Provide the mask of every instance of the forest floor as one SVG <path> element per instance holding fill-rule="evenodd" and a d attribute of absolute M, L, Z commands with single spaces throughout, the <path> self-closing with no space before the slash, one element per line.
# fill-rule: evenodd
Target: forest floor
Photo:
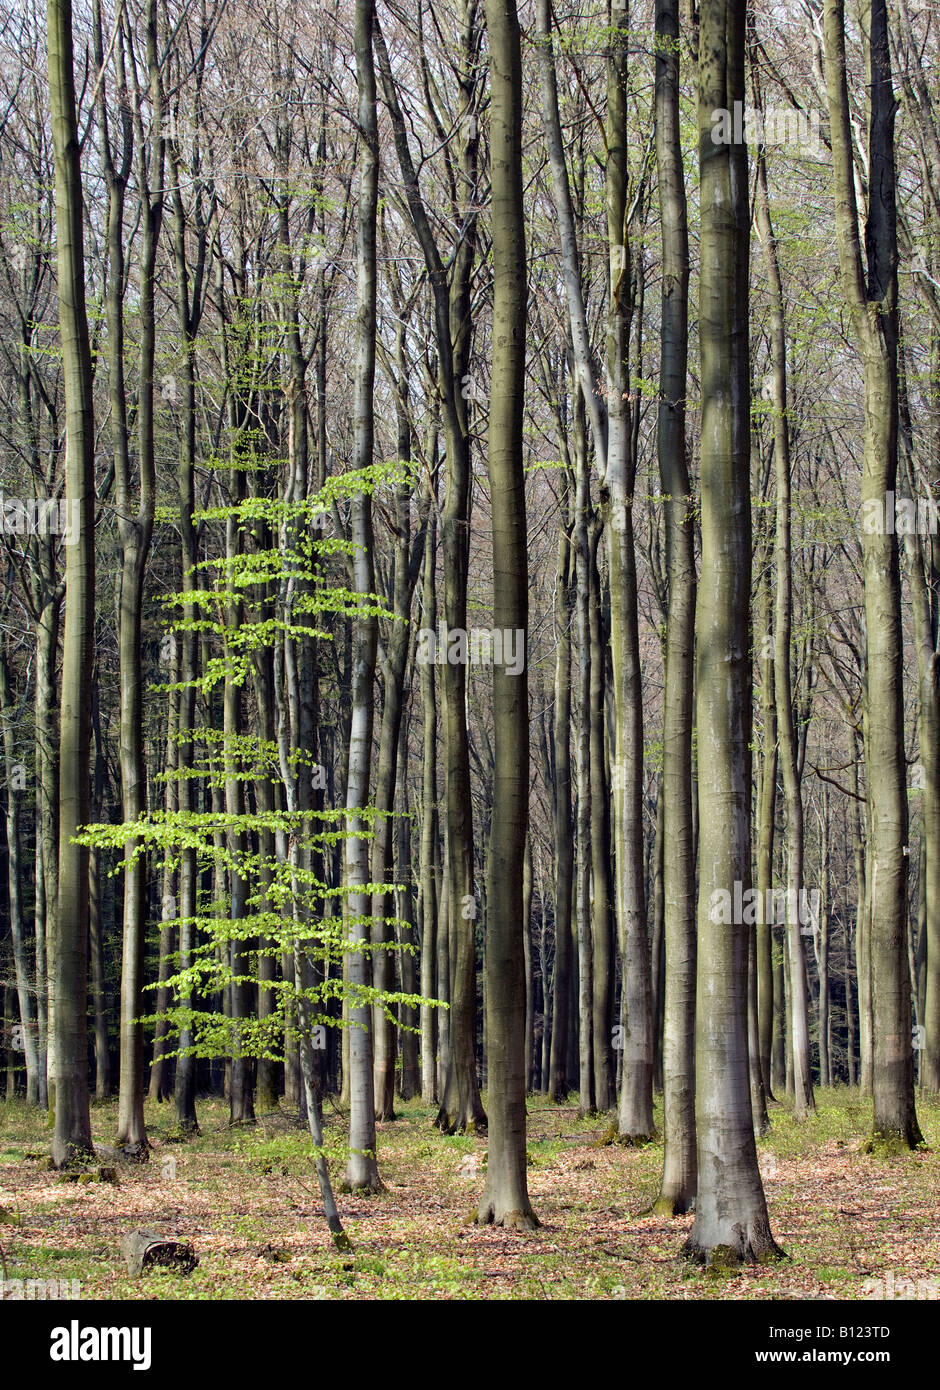
<path fill-rule="evenodd" d="M 662 1161 L 661 1143 L 638 1149 L 596 1146 L 607 1121 L 579 1118 L 576 1105 L 555 1108 L 540 1097 L 529 1098 L 529 1189 L 541 1226 L 529 1235 L 473 1225 L 470 1216 L 482 1190 L 486 1138 L 444 1137 L 432 1127 L 432 1111 L 414 1102 L 401 1107 L 401 1119 L 379 1125 L 379 1161 L 387 1191 L 375 1197 L 340 1197 L 341 1216 L 355 1248 L 346 1255 L 334 1251 L 323 1222 L 307 1132 L 287 1115 L 265 1116 L 255 1127 L 232 1130 L 222 1101 L 203 1100 L 198 1105 L 201 1133 L 187 1143 L 173 1142 L 173 1107 L 148 1103 L 147 1120 L 153 1146 L 149 1163 L 119 1167 L 117 1184 L 68 1182 L 48 1168 L 45 1117 L 20 1103 L 0 1103 L 0 1240 L 8 1279 L 79 1280 L 82 1298 L 240 1299 L 853 1299 L 876 1297 L 871 1280 L 887 1281 L 888 1296 L 940 1298 L 940 1101 L 918 1098 L 918 1116 L 929 1150 L 887 1160 L 863 1153 L 871 1108 L 846 1087 L 817 1092 L 817 1116 L 797 1125 L 784 1104 L 772 1106 L 773 1129 L 758 1145 L 774 1235 L 790 1259 L 716 1277 L 677 1258 L 691 1220 L 641 1215 L 656 1196 Z M 188 1278 L 162 1271 L 132 1282 L 119 1249 L 123 1234 L 140 1227 L 190 1240 L 200 1264 Z M 332 1171 L 340 1174 L 346 1118 L 328 1105 L 327 1147 L 333 1149 Z M 116 1105 L 93 1108 L 95 1143 L 113 1144 Z"/>

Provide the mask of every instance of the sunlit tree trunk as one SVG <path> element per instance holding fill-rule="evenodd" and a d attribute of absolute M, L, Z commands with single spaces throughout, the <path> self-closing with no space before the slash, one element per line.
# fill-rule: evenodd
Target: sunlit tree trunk
<path fill-rule="evenodd" d="M 354 468 L 372 467 L 374 439 L 373 390 L 375 374 L 376 300 L 376 228 L 379 160 L 375 74 L 372 50 L 374 0 L 355 0 L 355 49 L 358 92 L 358 119 L 361 139 L 357 253 L 357 322 L 354 403 Z M 352 656 L 352 720 L 350 729 L 345 852 L 348 924 L 347 940 L 369 943 L 370 897 L 364 889 L 369 882 L 369 845 L 362 833 L 366 828 L 357 811 L 369 802 L 377 641 L 377 618 L 364 614 L 355 620 Z M 372 981 L 367 949 L 352 950 L 348 957 L 348 982 L 355 995 L 350 1008 L 349 1064 L 350 1072 L 350 1152 L 344 1184 L 352 1190 L 377 1191 L 382 1186 L 377 1165 L 373 1065 L 372 1006 L 356 998 L 355 992 Z M 354 545 L 353 571 L 356 591 L 369 595 L 375 593 L 374 544 L 370 493 L 358 492 L 352 502 L 351 538 Z"/>

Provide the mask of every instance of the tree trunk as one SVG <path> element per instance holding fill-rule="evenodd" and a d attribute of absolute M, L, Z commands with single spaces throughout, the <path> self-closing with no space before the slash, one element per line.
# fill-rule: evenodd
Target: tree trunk
<path fill-rule="evenodd" d="M 689 259 L 686 198 L 679 129 L 679 9 L 677 0 L 658 0 L 656 12 L 656 149 L 663 238 L 663 288 L 657 449 L 666 516 L 668 607 L 665 659 L 662 798 L 665 977 L 663 1049 L 664 1167 L 656 1211 L 675 1216 L 692 1208 L 696 1187 L 695 1068 L 695 980 L 696 976 L 695 853 L 692 820 L 692 748 L 696 582 L 694 547 L 694 513 L 686 457 L 685 405 L 687 385 Z"/>
<path fill-rule="evenodd" d="M 63 653 L 60 728 L 58 903 L 51 936 L 47 935 L 53 1007 L 52 1078 L 55 1089 L 55 1122 L 51 1154 L 57 1168 L 92 1150 L 87 1067 L 88 920 L 89 916 L 88 848 L 72 842 L 80 828 L 89 823 L 90 718 L 95 626 L 95 509 L 93 380 L 84 286 L 83 205 L 73 69 L 71 0 L 47 0 L 49 85 L 55 168 L 57 265 L 60 339 L 66 406 L 65 498 L 73 537 L 66 554 L 66 611 Z"/>
<path fill-rule="evenodd" d="M 866 725 L 866 790 L 869 810 L 868 883 L 872 1010 L 873 1143 L 908 1148 L 923 1142 L 915 1111 L 910 988 L 907 952 L 908 817 L 904 733 L 900 572 L 896 535 L 862 526 L 865 607 L 867 700 L 871 716 Z M 866 54 L 870 87 L 866 271 L 860 247 L 845 63 L 844 0 L 826 0 L 824 11 L 825 67 L 833 154 L 837 238 L 844 291 L 853 318 L 864 369 L 865 427 L 861 498 L 864 516 L 867 503 L 882 508 L 896 484 L 898 433 L 897 225 L 894 144 L 895 99 L 893 94 L 886 0 L 872 0 Z"/>
<path fill-rule="evenodd" d="M 747 890 L 750 879 L 751 699 L 749 623 L 751 552 L 748 325 L 749 215 L 746 145 L 713 143 L 712 112 L 744 100 L 745 0 L 706 0 L 701 9 L 698 94 L 701 225 L 700 313 L 702 418 L 701 451 L 702 565 L 696 621 L 698 766 L 700 858 L 696 1016 L 696 1108 L 698 1179 L 695 1219 L 686 1248 L 688 1255 L 709 1262 L 771 1259 L 779 1253 L 771 1233 L 759 1169 L 751 1115 L 748 1062 L 747 999 L 749 925 L 720 919 L 713 909 L 717 900 Z"/>
<path fill-rule="evenodd" d="M 493 524 L 494 628 L 528 638 L 528 564 L 523 432 L 525 409 L 527 275 L 522 160 L 523 91 L 520 36 L 515 0 L 486 0 L 489 48 L 493 269 L 493 349 L 488 440 L 488 464 Z M 477 1220 L 517 1228 L 538 1225 L 529 1200 L 526 1176 L 525 982 L 524 978 L 522 865 L 528 826 L 529 764 L 528 676 L 525 661 L 515 674 L 504 665 L 493 665 L 494 775 L 486 909 L 486 991 L 489 1141 L 486 1183 Z"/>
<path fill-rule="evenodd" d="M 360 138 L 360 178 L 357 247 L 357 327 L 354 402 L 354 469 L 367 469 L 373 465 L 374 427 L 373 400 L 376 324 L 376 229 L 379 157 L 375 76 L 372 47 L 375 0 L 355 0 L 355 42 Z M 355 620 L 352 659 L 352 706 L 346 800 L 347 812 L 345 852 L 348 925 L 345 938 L 368 943 L 370 900 L 365 888 L 369 881 L 369 845 L 362 833 L 366 828 L 358 810 L 368 805 L 372 748 L 375 673 L 377 649 L 377 618 L 363 614 Z M 373 1063 L 372 1007 L 355 996 L 370 983 L 369 955 L 363 948 L 348 954 L 348 983 L 354 995 L 349 1012 L 350 1150 L 344 1186 L 354 1191 L 378 1191 L 382 1186 L 377 1165 Z M 355 547 L 353 565 L 355 590 L 368 596 L 375 592 L 374 549 L 371 496 L 363 491 L 355 495 L 352 505 L 351 538 Z"/>
<path fill-rule="evenodd" d="M 562 523 L 559 530 L 556 588 L 560 610 L 556 622 L 557 638 L 553 722 L 554 779 L 555 943 L 549 1095 L 556 1104 L 566 1103 L 569 1087 L 569 1034 L 572 1024 L 570 1008 L 572 975 L 571 908 L 574 883 L 574 839 L 572 831 L 570 754 L 571 692 L 571 610 L 573 557 L 567 513 L 569 487 L 566 475 L 562 496 Z"/>
<path fill-rule="evenodd" d="M 607 371 L 609 434 L 604 478 L 606 538 L 610 567 L 611 647 L 615 720 L 611 765 L 615 859 L 615 902 L 622 960 L 623 1071 L 618 1117 L 619 1142 L 642 1145 L 654 1136 L 652 1101 L 653 1051 L 649 944 L 646 917 L 643 841 L 643 727 L 633 503 L 636 464 L 631 397 L 629 349 L 633 309 L 633 269 L 628 231 L 630 178 L 627 151 L 629 12 L 626 0 L 612 0 L 610 41 L 607 50 L 607 150 L 606 192 L 610 290 L 607 319 Z"/>

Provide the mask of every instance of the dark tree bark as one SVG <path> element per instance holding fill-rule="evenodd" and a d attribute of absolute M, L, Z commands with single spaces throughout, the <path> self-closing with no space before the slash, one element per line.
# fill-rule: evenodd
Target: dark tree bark
<path fill-rule="evenodd" d="M 66 502 L 74 534 L 66 556 L 66 612 L 63 653 L 59 756 L 58 906 L 48 942 L 53 1027 L 51 1076 L 55 1089 L 55 1121 L 51 1157 L 58 1168 L 92 1150 L 87 1069 L 87 1008 L 89 908 L 88 849 L 73 842 L 78 830 L 89 823 L 90 795 L 89 764 L 95 604 L 95 509 L 93 380 L 84 284 L 83 203 L 73 67 L 72 14 L 70 0 L 47 0 L 48 62 L 55 173 L 59 329 L 66 402 Z"/>

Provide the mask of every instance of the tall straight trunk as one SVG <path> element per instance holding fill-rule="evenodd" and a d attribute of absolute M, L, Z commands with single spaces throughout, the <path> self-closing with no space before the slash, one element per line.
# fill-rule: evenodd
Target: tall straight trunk
<path fill-rule="evenodd" d="M 583 396 L 579 388 L 575 393 L 572 432 L 575 460 L 575 493 L 574 522 L 571 534 L 575 563 L 574 603 L 576 642 L 578 654 L 576 748 L 576 910 L 579 972 L 578 1006 L 579 1102 L 582 1115 L 593 1113 L 596 1107 L 596 1064 L 594 1054 L 596 1021 L 594 992 L 597 975 L 592 924 L 591 873 L 591 795 L 590 733 L 591 661 L 589 606 L 590 602 L 590 564 L 588 518 L 589 505 L 588 444 Z M 609 1037 L 600 1041 L 609 1045 Z"/>
<path fill-rule="evenodd" d="M 14 725 L 16 706 L 13 697 L 8 662 L 4 652 L 0 652 L 0 715 L 2 726 L 4 770 L 7 793 L 6 806 L 6 826 L 9 911 L 17 999 L 26 1070 L 26 1099 L 29 1104 L 37 1105 L 40 1094 L 40 1062 L 33 987 L 30 980 L 29 955 L 26 940 L 22 894 L 21 826 L 21 784 L 17 774 Z"/>
<path fill-rule="evenodd" d="M 96 846 L 91 848 L 89 860 L 89 947 L 92 1015 L 94 1019 L 95 1095 L 96 1101 L 107 1101 L 111 1095 L 111 1077 L 108 1012 L 105 978 L 105 966 L 101 850 Z M 106 764 L 99 710 L 99 680 L 95 675 L 92 716 L 95 753 L 94 758 L 92 817 L 95 823 L 101 821 L 106 777 Z"/>
<path fill-rule="evenodd" d="M 757 155 L 756 222 L 763 248 L 764 264 L 770 296 L 770 349 L 773 383 L 774 452 L 776 480 L 774 682 L 780 762 L 782 770 L 786 811 L 785 843 L 787 868 L 786 931 L 791 983 L 791 1032 L 793 1052 L 794 1118 L 802 1119 L 815 1110 L 810 1057 L 808 990 L 800 915 L 803 892 L 804 822 L 791 671 L 792 604 L 791 481 L 786 363 L 786 339 L 782 285 L 770 212 L 764 146 L 759 145 Z M 761 109 L 760 89 L 756 68 L 752 70 L 756 108 Z M 764 899 L 758 916 L 764 916 Z"/>
<path fill-rule="evenodd" d="M 852 954 L 851 932 L 847 913 L 843 913 L 842 918 L 845 945 L 844 966 L 844 985 L 846 1028 L 847 1078 L 849 1086 L 855 1086 L 857 1082 L 855 1007 L 852 995 L 852 972 L 851 968 Z"/>
<path fill-rule="evenodd" d="M 701 9 L 698 76 L 698 114 L 701 216 L 700 332 L 702 413 L 701 452 L 702 566 L 696 618 L 699 839 L 698 965 L 696 1005 L 696 1109 L 698 1176 L 695 1218 L 685 1251 L 700 1260 L 767 1260 L 778 1253 L 771 1231 L 757 1159 L 750 1104 L 747 1024 L 748 924 L 716 920 L 715 901 L 746 889 L 750 881 L 751 705 L 749 610 L 751 555 L 748 323 L 749 219 L 746 145 L 713 143 L 712 112 L 744 101 L 745 0 L 706 0 Z"/>
<path fill-rule="evenodd" d="M 352 657 L 351 717 L 346 802 L 347 810 L 345 854 L 348 923 L 345 939 L 364 943 L 348 955 L 347 978 L 354 997 L 349 1011 L 350 1151 L 344 1185 L 353 1190 L 377 1191 L 382 1186 L 377 1165 L 373 1065 L 372 1007 L 358 994 L 371 980 L 368 952 L 370 901 L 366 887 L 369 881 L 369 850 L 359 809 L 368 805 L 372 748 L 375 670 L 377 651 L 377 618 L 363 614 L 355 620 Z M 372 466 L 374 441 L 373 389 L 375 372 L 376 308 L 376 233 L 379 157 L 373 51 L 374 0 L 355 0 L 355 48 L 361 145 L 357 246 L 357 322 L 354 403 L 354 468 L 363 470 Z M 375 593 L 374 546 L 371 495 L 360 491 L 352 502 L 351 538 L 355 547 L 353 565 L 354 587 L 362 595 Z"/>
<path fill-rule="evenodd" d="M 415 924 L 417 919 L 408 787 L 409 739 L 407 725 L 399 744 L 398 761 L 399 815 L 395 825 L 394 876 L 398 888 L 395 895 L 396 913 L 399 923 L 399 944 L 404 947 L 413 946 L 416 938 Z M 420 1093 L 419 1038 L 414 1030 L 419 1018 L 413 1006 L 401 1005 L 401 1097 L 406 1102 Z M 400 970 L 402 993 L 414 995 L 418 986 L 417 964 L 412 950 L 404 949 L 400 953 Z"/>
<path fill-rule="evenodd" d="M 160 959 L 157 967 L 156 1024 L 153 1031 L 153 1063 L 150 1067 L 149 1098 L 153 1101 L 168 1101 L 172 1095 L 170 1059 L 164 1054 L 168 1036 L 167 1018 L 161 1017 L 170 1006 L 170 988 L 166 985 L 170 975 L 170 959 L 177 940 L 178 894 L 179 888 L 178 871 L 173 865 L 164 865 L 160 896 Z M 174 816 L 179 804 L 179 786 L 176 775 L 178 764 L 179 690 L 168 694 L 166 783 L 164 793 L 164 809 L 168 816 Z M 179 680 L 176 660 L 169 676 L 171 681 Z"/>
<path fill-rule="evenodd" d="M 535 981 L 531 926 L 533 891 L 533 876 L 531 836 L 527 834 L 523 870 L 523 900 L 524 958 L 526 1002 L 525 1025 L 525 1083 L 527 1092 L 533 1088 L 535 1021 Z"/>
<path fill-rule="evenodd" d="M 529 767 L 528 675 L 525 661 L 515 674 L 500 664 L 493 669 L 494 766 L 486 906 L 486 997 L 489 1131 L 487 1177 L 477 1219 L 519 1229 L 538 1225 L 529 1200 L 526 1173 L 524 921 L 522 874 L 528 823 Z M 528 635 L 528 566 L 523 431 L 525 412 L 527 276 L 522 158 L 523 91 L 520 34 L 515 0 L 487 0 L 486 11 L 490 57 L 490 131 L 493 257 L 493 348 L 488 439 L 488 465 L 493 521 L 494 628 Z"/>
<path fill-rule="evenodd" d="M 273 651 L 268 645 L 255 655 L 254 667 L 258 736 L 268 747 L 275 743 L 277 735 L 275 712 Z M 259 941 L 257 1003 L 256 1010 L 259 1023 L 263 1024 L 279 1011 L 276 989 L 276 961 L 271 937 L 264 933 Z M 273 831 L 266 827 L 259 830 L 258 845 L 260 856 L 258 875 L 260 911 L 273 911 L 271 891 L 274 876 L 272 866 L 276 851 L 276 839 Z M 278 1091 L 276 1063 L 269 1058 L 259 1057 L 256 1062 L 255 1095 L 257 1110 L 261 1113 L 278 1109 Z M 262 771 L 255 781 L 255 798 L 259 817 L 273 818 L 278 806 L 276 781 Z M 264 604 L 263 613 L 265 617 L 271 614 L 271 605 L 269 601 Z"/>
<path fill-rule="evenodd" d="M 56 716 L 56 663 L 64 589 L 63 585 L 47 593 L 47 600 L 42 604 L 35 631 L 35 712 L 37 799 L 37 872 L 34 920 L 36 941 L 37 1001 L 41 1079 L 40 1103 L 46 1107 L 54 1104 L 52 1069 L 53 1063 L 52 1041 L 55 979 L 50 956 L 50 945 L 56 937 L 55 919 L 58 907 L 59 778 L 60 770 L 58 722 Z M 46 580 L 51 581 L 51 558 L 44 555 Z"/>
<path fill-rule="evenodd" d="M 616 969 L 612 906 L 610 810 L 605 742 L 606 706 L 606 676 L 601 587 L 596 556 L 602 528 L 597 521 L 590 527 L 588 559 L 589 596 L 588 613 L 591 662 L 590 704 L 591 822 L 594 964 L 595 968 L 594 1023 L 595 1097 L 597 1107 L 602 1113 L 614 1108 L 617 1096 L 616 1062 L 613 1047 L 613 1027 Z"/>
<path fill-rule="evenodd" d="M 423 745 L 422 811 L 420 850 L 421 928 L 420 991 L 423 999 L 443 998 L 439 991 L 448 989 L 446 979 L 438 979 L 437 965 L 438 945 L 437 933 L 440 920 L 437 890 L 437 871 L 439 852 L 439 826 L 437 802 L 437 743 L 435 685 L 435 667 L 429 663 L 423 663 L 420 669 Z M 421 1095 L 424 1104 L 432 1104 L 438 1097 L 436 1062 L 439 1010 L 423 1003 L 420 1012 L 421 1038 Z M 435 499 L 431 507 L 425 541 L 422 584 L 422 620 L 432 631 L 436 631 L 436 597 L 434 579 L 436 548 Z"/>
<path fill-rule="evenodd" d="M 396 489 L 394 540 L 390 606 L 395 615 L 388 633 L 383 671 L 384 695 L 376 771 L 375 804 L 377 811 L 372 848 L 372 883 L 383 884 L 391 882 L 396 824 L 393 819 L 404 701 L 405 672 L 408 659 L 410 630 L 408 625 L 413 589 L 409 576 L 410 490 L 406 487 Z M 376 1119 L 394 1120 L 396 1027 L 381 1004 L 373 1010 L 375 1045 L 374 1072 Z M 393 893 L 376 890 L 372 896 L 373 986 L 389 993 L 394 990 L 396 955 L 391 949 L 395 934 L 388 921 L 392 915 Z M 399 393 L 397 397 L 397 457 L 406 467 L 411 461 L 411 426 L 406 406 L 408 383 L 403 324 L 398 329 Z"/>
<path fill-rule="evenodd" d="M 606 364 L 609 424 L 606 470 L 604 475 L 606 539 L 610 568 L 611 648 L 615 721 L 611 766 L 615 860 L 615 904 L 622 960 L 623 1071 L 618 1116 L 618 1141 L 628 1144 L 644 1144 L 654 1136 L 652 1097 L 653 1050 L 649 945 L 646 916 L 643 839 L 643 726 L 633 500 L 636 467 L 629 359 L 630 334 L 633 317 L 633 268 L 628 228 L 630 177 L 627 146 L 629 7 L 625 0 L 612 0 L 606 63 L 607 103 L 606 199 L 610 290 L 607 317 Z"/>
<path fill-rule="evenodd" d="M 107 289 L 108 369 L 114 450 L 116 504 L 121 555 L 119 579 L 120 749 L 123 818 L 130 825 L 147 813 L 147 788 L 144 741 L 141 641 L 143 590 L 153 530 L 155 507 L 154 394 L 155 319 L 154 315 L 155 269 L 163 203 L 162 91 L 157 56 L 157 14 L 155 0 L 149 0 L 144 27 L 152 120 L 150 159 L 144 143 L 138 91 L 133 123 L 136 128 L 141 237 L 139 266 L 140 364 L 137 410 L 140 486 L 137 500 L 132 496 L 124 371 L 123 297 L 125 280 L 124 231 L 124 194 L 133 141 L 125 123 L 121 168 L 115 169 L 111 158 L 106 119 L 102 115 L 102 144 L 109 191 L 109 281 Z M 148 908 L 146 855 L 135 853 L 139 845 L 132 837 L 124 846 L 129 862 L 125 869 L 120 1014 L 120 1067 L 117 1142 L 133 1153 L 144 1154 L 148 1148 L 143 1109 L 144 1089 L 142 1009 L 143 965 Z M 119 36 L 115 49 L 118 83 L 124 88 L 123 39 Z M 100 14 L 95 35 L 101 51 Z"/>
<path fill-rule="evenodd" d="M 228 992 L 232 1025 L 231 1038 L 230 1123 L 234 1125 L 254 1121 L 252 1061 L 242 1050 L 241 1031 L 250 1011 L 250 985 L 246 979 L 251 942 L 245 939 L 249 887 L 247 871 L 241 869 L 248 849 L 247 836 L 241 825 L 245 812 L 239 743 L 243 735 L 241 688 L 228 668 L 225 677 L 223 701 L 224 773 L 224 809 L 230 828 L 227 834 L 229 916 L 235 934 L 226 948 L 233 977 Z M 230 562 L 240 553 L 239 524 L 231 515 L 227 520 L 226 553 Z M 226 633 L 237 633 L 242 622 L 243 608 L 239 602 L 229 606 L 226 622 Z M 233 484 L 238 476 L 233 468 Z M 241 500 L 236 486 L 236 497 Z"/>
<path fill-rule="evenodd" d="M 110 1100 L 111 1092 L 108 1018 L 105 976 L 104 941 L 102 914 L 101 850 L 97 847 L 92 847 L 89 858 L 89 961 L 92 1011 L 94 1023 L 95 1099 L 100 1102 Z"/>
<path fill-rule="evenodd" d="M 757 938 L 756 930 L 752 930 L 748 939 L 748 963 L 747 1018 L 749 1061 L 749 1078 L 751 1101 L 752 1121 L 755 1135 L 760 1136 L 766 1133 L 770 1127 L 766 1095 L 760 1061 L 759 1040 L 758 986 Z"/>
<path fill-rule="evenodd" d="M 568 484 L 566 477 L 562 505 L 563 522 L 559 529 L 556 591 L 560 608 L 558 619 L 554 696 L 553 733 L 554 770 L 555 945 L 549 1094 L 557 1104 L 565 1103 L 569 1088 L 569 1033 L 572 1029 L 571 999 L 572 989 L 571 908 L 574 883 L 574 839 L 572 831 L 570 750 L 571 696 L 571 611 L 573 559 L 567 515 Z"/>
<path fill-rule="evenodd" d="M 833 1084 L 831 1053 L 830 953 L 830 902 L 831 880 L 830 847 L 830 811 L 828 785 L 823 783 L 820 816 L 820 860 L 821 868 L 819 933 L 818 950 L 818 1025 L 820 1086 L 827 1087 Z"/>
<path fill-rule="evenodd" d="M 47 937 L 53 1003 L 52 1078 L 55 1089 L 55 1124 L 52 1143 L 52 1159 L 58 1168 L 92 1149 L 87 1068 L 87 1017 L 89 888 L 87 848 L 72 842 L 80 827 L 88 825 L 90 800 L 90 725 L 95 613 L 95 511 L 93 379 L 85 301 L 82 188 L 73 68 L 72 14 L 70 0 L 47 0 L 49 87 L 55 170 L 57 268 L 59 328 L 66 407 L 65 497 L 73 533 L 66 557 L 66 604 L 60 720 L 58 903 L 51 937 Z"/>
<path fill-rule="evenodd" d="M 685 403 L 687 386 L 689 257 L 686 197 L 679 128 L 679 8 L 677 0 L 656 0 L 656 150 L 663 239 L 663 287 L 657 444 L 661 486 L 665 502 L 668 585 L 668 609 L 665 659 L 662 797 L 665 976 L 663 1047 L 664 1168 L 656 1210 L 673 1216 L 691 1209 L 696 1191 L 695 1066 L 695 981 L 696 977 L 695 854 L 692 820 L 692 748 L 696 582 L 694 547 L 694 513 L 686 457 Z"/>
<path fill-rule="evenodd" d="M 165 1054 L 169 1022 L 162 1016 L 171 1005 L 170 991 L 166 984 L 170 974 L 170 957 L 174 950 L 178 912 L 178 869 L 170 863 L 164 866 L 161 895 L 161 924 L 159 944 L 158 987 L 156 994 L 157 1021 L 154 1032 L 153 1057 L 149 1080 L 149 1099 L 158 1102 L 168 1100 L 172 1093 L 170 1083 L 170 1060 Z M 166 735 L 164 809 L 168 817 L 173 817 L 179 808 L 179 784 L 177 776 L 179 747 L 178 741 L 180 694 L 179 690 L 169 690 Z M 175 684 L 179 679 L 178 639 L 172 641 L 172 658 L 168 675 L 169 683 Z"/>
<path fill-rule="evenodd" d="M 10 985 L 4 984 L 3 989 L 3 1005 L 2 1034 L 4 1038 L 10 1038 L 15 1025 L 15 991 Z M 14 1100 L 16 1093 L 16 1050 L 9 1044 L 5 1047 L 6 1059 L 6 1073 L 5 1098 L 9 1102 Z"/>
<path fill-rule="evenodd" d="M 872 1023 L 871 978 L 868 920 L 868 866 L 864 828 L 862 803 L 859 798 L 859 766 L 861 739 L 856 735 L 854 743 L 852 816 L 855 878 L 857 887 L 855 945 L 859 1022 L 859 1085 L 864 1094 L 871 1094 L 872 1058 Z"/>
<path fill-rule="evenodd" d="M 923 1027 L 923 1046 L 919 1058 L 919 1087 L 928 1094 L 940 1091 L 940 618 L 937 611 L 938 574 L 935 542 L 913 533 L 905 537 L 912 605 L 917 663 L 919 764 L 923 770 L 921 803 L 923 830 L 921 844 L 917 997 L 919 1020 Z M 905 462 L 909 465 L 910 427 L 904 420 Z M 907 478 L 902 476 L 899 489 L 911 493 Z M 934 367 L 936 371 L 938 352 L 934 351 Z M 933 492 L 935 480 L 929 480 Z"/>
<path fill-rule="evenodd" d="M 652 919 L 651 942 L 651 975 L 654 1058 L 653 1086 L 655 1092 L 661 1094 L 663 1089 L 663 1054 L 664 1016 L 665 962 L 664 920 L 665 914 L 664 885 L 664 802 L 662 794 L 662 777 L 658 781 L 656 799 L 656 814 L 651 836 L 652 843 L 648 876 L 649 883 L 648 896 Z"/>
<path fill-rule="evenodd" d="M 179 810 L 184 819 L 197 812 L 197 787 L 193 772 L 195 755 L 193 734 L 197 727 L 196 689 L 199 661 L 199 635 L 194 626 L 200 613 L 195 596 L 198 586 L 198 536 L 194 520 L 196 435 L 195 342 L 201 309 L 197 285 L 191 286 L 186 224 L 178 153 L 171 145 L 170 158 L 173 177 L 173 252 L 177 319 L 183 347 L 178 386 L 179 432 L 178 490 L 180 511 L 182 614 L 178 766 L 179 776 Z M 183 849 L 179 860 L 179 969 L 191 968 L 195 944 L 195 921 L 199 876 L 195 849 Z M 195 1106 L 196 1059 L 189 1051 L 193 1043 L 192 1025 L 184 1018 L 179 1033 L 175 1078 L 176 1125 L 183 1134 L 199 1130 Z M 194 1008 L 192 993 L 185 992 L 179 1001 L 183 1010 Z"/>
<path fill-rule="evenodd" d="M 437 955 L 436 966 L 438 995 L 444 1003 L 448 1003 L 451 996 L 450 939 L 448 926 L 450 890 L 448 868 L 448 839 L 444 835 L 440 883 L 438 898 L 439 905 L 436 930 L 437 940 Z M 450 1072 L 450 1008 L 439 1010 L 438 1021 L 437 1090 L 439 1097 L 443 1095 Z"/>
<path fill-rule="evenodd" d="M 759 627 L 755 634 L 755 644 L 761 654 L 761 700 L 763 740 L 758 818 L 757 885 L 759 902 L 766 904 L 773 882 L 776 817 L 778 751 L 771 602 L 770 565 L 766 560 L 761 569 L 759 584 Z M 762 912 L 756 925 L 757 943 L 756 955 L 758 1026 L 758 1046 L 765 1101 L 774 1099 L 773 1091 L 783 1078 L 775 1075 L 772 1063 L 775 1015 L 777 1010 L 773 925 Z"/>
<path fill-rule="evenodd" d="M 923 1142 L 915 1111 L 910 986 L 907 953 L 908 818 L 903 709 L 901 594 L 897 537 L 863 525 L 862 546 L 864 577 L 867 700 L 869 712 L 865 743 L 869 831 L 868 845 L 872 998 L 872 1043 L 873 1143 L 908 1148 Z M 869 84 L 868 181 L 864 267 L 860 243 L 845 59 L 844 0 L 824 0 L 825 69 L 833 155 L 837 238 L 844 291 L 853 319 L 864 370 L 865 422 L 861 496 L 864 516 L 870 503 L 883 510 L 887 493 L 896 490 L 898 440 L 898 396 L 897 227 L 894 134 L 895 113 L 886 0 L 871 0 L 866 51 Z"/>

